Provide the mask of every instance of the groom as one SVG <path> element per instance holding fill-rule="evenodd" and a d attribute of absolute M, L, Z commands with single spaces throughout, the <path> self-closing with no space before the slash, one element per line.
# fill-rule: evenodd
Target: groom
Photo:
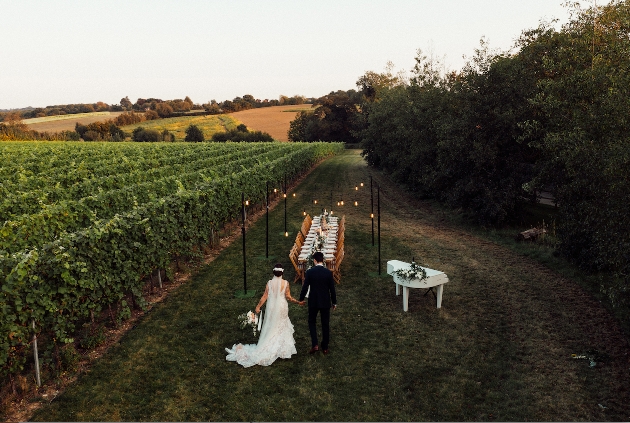
<path fill-rule="evenodd" d="M 302 303 L 310 286 L 310 291 L 308 301 L 308 320 L 312 343 L 311 354 L 319 351 L 316 323 L 317 313 L 321 314 L 322 333 L 323 337 L 321 347 L 324 354 L 329 354 L 329 328 L 331 301 L 332 299 L 332 309 L 336 310 L 336 296 L 335 285 L 332 272 L 324 266 L 324 257 L 322 252 L 316 252 L 313 254 L 314 266 L 306 271 L 304 282 L 299 299 Z"/>

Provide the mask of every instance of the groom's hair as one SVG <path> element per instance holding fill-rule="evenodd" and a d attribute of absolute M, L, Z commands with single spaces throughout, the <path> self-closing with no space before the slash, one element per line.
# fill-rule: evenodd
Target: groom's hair
<path fill-rule="evenodd" d="M 318 251 L 313 254 L 313 260 L 319 263 L 323 263 L 324 259 L 324 256 L 322 252 L 320 251 Z"/>

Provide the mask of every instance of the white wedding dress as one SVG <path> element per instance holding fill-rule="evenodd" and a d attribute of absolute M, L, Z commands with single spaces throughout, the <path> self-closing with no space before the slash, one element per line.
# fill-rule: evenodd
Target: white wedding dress
<path fill-rule="evenodd" d="M 294 328 L 288 316 L 288 304 L 285 294 L 288 282 L 279 277 L 275 277 L 267 283 L 268 297 L 262 327 L 257 344 L 235 344 L 231 349 L 225 348 L 227 354 L 226 361 L 235 361 L 245 367 L 250 367 L 256 365 L 269 366 L 278 358 L 290 358 L 292 354 L 297 354 L 294 337 Z"/>

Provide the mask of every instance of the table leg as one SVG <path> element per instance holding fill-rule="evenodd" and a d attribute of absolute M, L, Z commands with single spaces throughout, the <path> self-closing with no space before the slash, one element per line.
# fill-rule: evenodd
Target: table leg
<path fill-rule="evenodd" d="M 410 288 L 405 286 L 403 288 L 402 286 L 403 292 L 403 311 L 407 312 L 408 310 L 408 306 L 409 290 Z"/>
<path fill-rule="evenodd" d="M 400 289 L 400 285 L 397 283 L 395 283 L 396 289 L 396 295 L 398 296 L 400 294 L 399 289 Z"/>
<path fill-rule="evenodd" d="M 437 286 L 437 307 L 438 309 L 441 308 L 442 297 L 443 293 L 443 289 L 444 285 L 442 284 Z"/>

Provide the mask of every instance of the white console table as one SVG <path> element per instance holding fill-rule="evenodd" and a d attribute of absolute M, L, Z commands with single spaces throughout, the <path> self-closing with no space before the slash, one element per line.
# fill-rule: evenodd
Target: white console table
<path fill-rule="evenodd" d="M 394 272 L 400 269 L 410 268 L 411 263 L 404 262 L 397 260 L 391 260 L 387 262 L 387 274 L 392 275 L 396 286 L 396 295 L 399 295 L 399 289 L 402 288 L 403 294 L 403 311 L 408 311 L 409 288 L 426 288 L 437 287 L 437 308 L 441 308 L 442 297 L 444 284 L 449 281 L 447 275 L 444 273 L 436 270 L 423 267 L 426 272 L 427 278 L 423 280 L 415 279 L 410 280 L 397 276 Z"/>

